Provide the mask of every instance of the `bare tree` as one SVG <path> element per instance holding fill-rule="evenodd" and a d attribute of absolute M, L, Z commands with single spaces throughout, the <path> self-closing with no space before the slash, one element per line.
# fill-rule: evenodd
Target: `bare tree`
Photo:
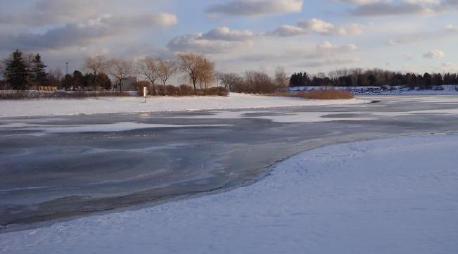
<path fill-rule="evenodd" d="M 244 82 L 243 77 L 240 76 L 240 75 L 233 73 L 219 73 L 218 78 L 223 86 L 228 90 L 232 92 L 241 87 L 242 87 Z"/>
<path fill-rule="evenodd" d="M 177 65 L 174 61 L 170 60 L 168 60 L 158 59 L 157 63 L 158 71 L 158 76 L 162 83 L 164 90 L 163 92 L 165 96 L 167 82 L 177 71 L 178 70 Z"/>
<path fill-rule="evenodd" d="M 90 57 L 87 58 L 85 62 L 85 68 L 89 71 L 96 76 L 100 73 L 106 71 L 108 61 L 105 56 L 99 55 L 98 56 Z"/>
<path fill-rule="evenodd" d="M 244 82 L 244 84 L 238 92 L 253 93 L 261 93 L 259 94 L 274 93 L 277 88 L 275 84 L 269 75 L 263 72 L 257 71 L 249 71 L 245 73 Z"/>
<path fill-rule="evenodd" d="M 194 89 L 195 94 L 197 94 L 197 89 L 196 85 L 199 84 L 201 88 L 207 89 L 209 84 L 215 80 L 215 64 L 202 55 L 192 54 L 179 54 L 180 64 L 180 69 L 185 72 L 188 76 L 189 80 L 192 82 Z"/>
<path fill-rule="evenodd" d="M 151 83 L 152 87 L 152 94 L 156 96 L 156 89 L 155 84 L 157 79 L 158 81 L 159 77 L 159 69 L 158 60 L 152 57 L 147 57 L 141 60 L 140 59 L 140 64 L 139 69 L 140 73 L 145 76 L 146 79 Z"/>
<path fill-rule="evenodd" d="M 276 69 L 275 76 L 275 81 L 276 85 L 280 87 L 280 88 L 284 88 L 288 87 L 289 83 L 289 79 L 284 69 L 280 67 Z"/>
<path fill-rule="evenodd" d="M 201 68 L 206 64 L 202 64 L 209 61 L 203 56 L 195 54 L 189 53 L 191 54 L 182 54 L 178 56 L 180 61 L 180 69 L 187 74 L 190 81 L 192 82 L 194 90 L 194 93 L 197 94 L 197 88 L 196 86 L 199 81 L 202 81 L 202 76 L 201 78 L 202 72 Z"/>
<path fill-rule="evenodd" d="M 203 85 L 204 90 L 208 90 L 208 86 L 211 82 L 215 81 L 215 64 L 207 59 L 203 58 L 198 61 L 198 81 L 200 84 L 201 90 Z"/>
<path fill-rule="evenodd" d="M 85 68 L 93 74 L 93 81 L 95 88 L 96 91 L 98 91 L 99 85 L 98 79 L 98 75 L 103 72 L 105 72 L 108 66 L 108 62 L 106 58 L 107 57 L 100 55 L 92 57 L 88 57 L 85 62 Z"/>
<path fill-rule="evenodd" d="M 132 63 L 126 60 L 120 59 L 111 59 L 108 63 L 108 67 L 109 73 L 116 81 L 116 82 L 119 87 L 120 92 L 122 92 L 122 83 L 130 74 L 131 76 L 133 71 L 132 64 Z"/>

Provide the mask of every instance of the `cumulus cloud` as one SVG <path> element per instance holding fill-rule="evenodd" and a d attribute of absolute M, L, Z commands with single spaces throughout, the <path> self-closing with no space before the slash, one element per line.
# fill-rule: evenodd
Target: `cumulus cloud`
<path fill-rule="evenodd" d="M 86 26 L 71 24 L 49 30 L 44 33 L 24 33 L 7 37 L 0 37 L 0 47 L 3 49 L 7 49 L 11 50 L 15 48 L 27 49 L 28 50 L 57 49 L 77 45 L 81 46 L 91 41 L 91 39 L 97 38 L 101 38 L 108 35 L 107 31 L 98 26 Z"/>
<path fill-rule="evenodd" d="M 236 41 L 244 41 L 252 38 L 256 35 L 254 33 L 248 30 L 231 30 L 230 28 L 226 27 L 220 27 L 215 29 L 214 29 L 202 35 L 203 38 L 211 40 L 215 40 Z"/>
<path fill-rule="evenodd" d="M 307 31 L 300 27 L 291 25 L 285 25 L 281 26 L 274 31 L 270 33 L 271 35 L 282 36 L 282 37 L 295 36 L 307 34 Z"/>
<path fill-rule="evenodd" d="M 388 40 L 387 44 L 391 46 L 395 46 L 398 45 L 411 43 L 424 41 L 437 39 L 438 38 L 444 38 L 456 36 L 458 35 L 458 29 L 455 25 L 449 24 L 443 28 L 436 31 L 425 31 L 414 33 L 408 34 L 404 34 L 396 38 Z"/>
<path fill-rule="evenodd" d="M 207 13 L 211 14 L 233 16 L 254 16 L 273 15 L 289 13 L 294 13 L 301 12 L 303 8 L 303 0 L 237 0 L 226 3 L 220 4 L 216 4 L 211 6 L 207 9 Z"/>
<path fill-rule="evenodd" d="M 140 38 L 155 33 L 161 29 L 175 26 L 179 21 L 174 14 L 162 12 L 154 13 L 149 8 L 145 8 L 146 0 L 132 0 L 126 9 L 126 3 L 118 0 L 100 0 L 96 1 L 88 0 L 35 0 L 33 1 L 24 1 L 20 3 L 16 1 L 10 1 L 9 8 L 0 8 L 0 54 L 8 53 L 11 49 L 19 48 L 24 50 L 39 51 L 46 56 L 56 51 L 64 55 L 78 50 L 82 51 L 113 47 L 126 42 L 140 44 L 140 41 L 134 42 L 135 38 Z"/>
<path fill-rule="evenodd" d="M 357 24 L 353 24 L 346 26 L 337 26 L 331 23 L 318 19 L 312 19 L 312 20 L 301 22 L 293 26 L 291 25 L 285 25 L 278 28 L 269 34 L 282 37 L 302 35 L 310 33 L 317 33 L 323 35 L 340 35 L 344 36 L 351 35 L 358 35 L 362 33 L 362 27 Z"/>
<path fill-rule="evenodd" d="M 340 58 L 343 56 L 351 56 L 359 48 L 353 44 L 339 45 L 326 41 L 320 44 L 295 47 L 291 47 L 277 50 L 274 52 L 270 52 L 255 53 L 244 55 L 241 59 L 245 61 L 254 62 L 288 62 L 292 60 L 304 60 L 314 62 L 319 62 L 325 59 L 333 59 Z"/>
<path fill-rule="evenodd" d="M 177 52 L 185 52 L 192 51 L 204 53 L 221 53 L 233 50 L 242 46 L 248 46 L 251 44 L 251 40 L 256 36 L 253 32 L 246 30 L 233 30 L 227 27 L 221 27 L 208 31 L 210 32 L 191 35 L 178 36 L 172 39 L 167 46 L 170 50 Z"/>
<path fill-rule="evenodd" d="M 122 34 L 125 35 L 130 33 L 139 29 L 155 27 L 167 27 L 177 24 L 177 19 L 174 15 L 166 13 L 160 14 L 148 14 L 133 16 L 106 16 L 95 20 L 91 20 L 85 24 L 68 24 L 49 29 L 41 33 L 34 33 L 26 32 L 13 35 L 0 37 L 0 48 L 10 50 L 16 48 L 35 50 L 46 49 L 57 49 L 75 46 L 82 47 L 92 41 Z"/>
<path fill-rule="evenodd" d="M 320 44 L 316 47 L 319 52 L 326 53 L 332 53 L 339 52 L 343 53 L 344 52 L 348 52 L 353 51 L 358 49 L 356 45 L 352 44 L 340 45 L 340 46 L 332 44 L 331 42 L 327 41 L 324 42 Z"/>
<path fill-rule="evenodd" d="M 309 61 L 305 61 L 301 63 L 296 65 L 297 67 L 304 68 L 312 68 L 310 69 L 317 68 L 325 67 L 334 66 L 332 67 L 341 66 L 346 66 L 360 62 L 360 58 L 331 58 L 333 59 L 315 60 Z"/>
<path fill-rule="evenodd" d="M 448 2 L 453 2 L 457 0 L 407 0 L 396 1 L 384 0 L 340 0 L 338 1 L 346 3 L 356 6 L 350 11 L 353 15 L 360 16 L 384 16 L 393 15 L 426 14 L 430 14 L 445 10 L 446 10 L 446 6 L 451 4 Z"/>
<path fill-rule="evenodd" d="M 140 28 L 157 27 L 168 27 L 176 25 L 178 23 L 178 19 L 175 15 L 167 13 L 162 13 L 158 14 L 143 14 L 127 16 L 107 16 L 100 18 L 96 20 L 92 20 L 92 23 L 99 24 L 108 28 L 111 30 L 119 29 L 121 28 L 135 30 Z"/>
<path fill-rule="evenodd" d="M 441 59 L 445 57 L 445 52 L 439 49 L 435 49 L 430 51 L 429 51 L 424 54 L 423 55 L 424 58 L 431 59 Z"/>
<path fill-rule="evenodd" d="M 74 23 L 97 17 L 100 13 L 104 4 L 107 4 L 107 1 L 101 1 L 81 0 L 77 1 L 71 0 L 39 0 L 34 2 L 15 13 L 9 13 L 7 7 L 0 12 L 0 22 L 3 24 L 28 25 L 34 26 L 47 25 L 51 25 L 57 23 Z"/>

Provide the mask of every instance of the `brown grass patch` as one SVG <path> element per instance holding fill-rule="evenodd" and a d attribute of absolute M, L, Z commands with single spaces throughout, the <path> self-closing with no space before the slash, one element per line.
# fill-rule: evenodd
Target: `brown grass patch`
<path fill-rule="evenodd" d="M 271 94 L 266 94 L 266 96 L 292 97 L 297 98 L 313 99 L 318 100 L 327 100 L 346 99 L 350 99 L 354 98 L 353 94 L 351 92 L 331 89 L 332 90 L 318 90 L 306 92 L 291 93 L 285 92 L 279 92 Z"/>

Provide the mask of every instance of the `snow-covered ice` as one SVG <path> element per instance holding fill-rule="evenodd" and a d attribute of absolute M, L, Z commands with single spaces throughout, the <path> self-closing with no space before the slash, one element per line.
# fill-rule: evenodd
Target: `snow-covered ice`
<path fill-rule="evenodd" d="M 458 253 L 458 136 L 450 135 L 420 136 L 334 145 L 303 153 L 275 166 L 270 175 L 251 185 L 226 192 L 168 203 L 153 207 L 77 219 L 30 230 L 0 234 L 0 253 L 169 253 L 372 253 L 416 253 Z"/>
<path fill-rule="evenodd" d="M 30 116 L 69 115 L 87 114 L 108 113 L 136 113 L 153 112 L 176 111 L 232 109 L 268 108 L 279 107 L 302 106 L 345 105 L 366 103 L 370 101 L 365 99 L 335 100 L 307 100 L 299 98 L 251 95 L 231 93 L 229 97 L 150 97 L 145 104 L 143 98 L 139 97 L 105 97 L 85 99 L 46 99 L 24 100 L 8 100 L 0 101 L 0 117 Z"/>

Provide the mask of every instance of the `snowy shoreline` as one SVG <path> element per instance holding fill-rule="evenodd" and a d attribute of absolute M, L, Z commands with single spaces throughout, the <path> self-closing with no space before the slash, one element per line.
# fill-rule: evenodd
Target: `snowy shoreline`
<path fill-rule="evenodd" d="M 104 215 L 98 215 L 55 224 L 38 229 L 0 234 L 0 253 L 35 253 L 39 252 L 70 253 L 94 252 L 101 253 L 124 253 L 128 251 L 138 253 L 187 253 L 191 250 L 196 253 L 278 253 L 282 252 L 295 253 L 303 252 L 326 253 L 450 253 L 458 251 L 458 246 L 454 240 L 458 237 L 457 217 L 458 201 L 456 158 L 454 151 L 458 149 L 458 135 L 407 137 L 328 146 L 300 154 L 276 165 L 270 175 L 252 185 L 226 192 L 163 204 L 155 207 Z"/>
<path fill-rule="evenodd" d="M 299 98 L 266 96 L 241 94 L 236 94 L 232 93 L 229 97 L 154 97 L 148 98 L 145 104 L 144 99 L 140 97 L 105 97 L 85 99 L 45 99 L 23 100 L 8 100 L 0 101 L 0 118 L 11 117 L 57 116 L 86 114 L 135 113 L 170 112 L 210 110 L 241 109 L 256 109 L 286 107 L 308 106 L 343 105 L 367 104 L 371 100 L 363 99 L 337 100 L 307 100 Z"/>

